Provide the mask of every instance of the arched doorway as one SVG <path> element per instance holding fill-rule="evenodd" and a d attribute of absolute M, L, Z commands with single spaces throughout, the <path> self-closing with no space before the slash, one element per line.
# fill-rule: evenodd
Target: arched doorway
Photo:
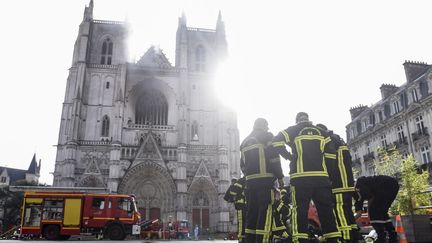
<path fill-rule="evenodd" d="M 204 177 L 200 177 L 195 179 L 190 186 L 188 191 L 189 195 L 188 204 L 188 211 L 190 215 L 189 219 L 193 226 L 198 225 L 204 232 L 213 229 L 216 225 L 215 219 L 217 220 L 214 212 L 217 207 L 217 191 L 213 183 L 209 179 Z"/>
<path fill-rule="evenodd" d="M 159 219 L 166 221 L 169 216 L 175 215 L 175 207 L 174 203 L 176 192 L 176 188 L 171 176 L 165 168 L 151 161 L 143 161 L 127 171 L 118 188 L 118 193 L 133 194 L 136 196 L 138 208 L 142 215 L 143 219 Z"/>

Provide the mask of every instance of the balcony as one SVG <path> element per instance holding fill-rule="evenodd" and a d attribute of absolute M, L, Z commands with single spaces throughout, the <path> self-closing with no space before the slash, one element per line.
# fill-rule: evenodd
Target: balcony
<path fill-rule="evenodd" d="M 374 152 L 371 152 L 363 156 L 364 161 L 373 161 L 371 160 L 375 159 Z"/>
<path fill-rule="evenodd" d="M 427 138 L 429 136 L 428 129 L 427 127 L 422 128 L 424 129 L 420 129 L 416 131 L 417 132 L 411 134 L 412 136 L 412 140 L 415 141 L 419 140 L 423 138 Z"/>
<path fill-rule="evenodd" d="M 391 147 L 393 147 L 397 149 L 402 148 L 408 145 L 408 141 L 406 136 L 402 138 L 400 138 L 392 143 Z"/>
<path fill-rule="evenodd" d="M 149 129 L 156 130 L 174 130 L 174 126 L 172 125 L 154 125 L 138 124 L 128 123 L 127 126 L 127 128 L 131 129 L 144 130 L 151 130 Z"/>

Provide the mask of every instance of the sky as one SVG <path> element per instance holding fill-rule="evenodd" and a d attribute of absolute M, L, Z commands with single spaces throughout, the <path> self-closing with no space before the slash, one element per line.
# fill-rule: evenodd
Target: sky
<path fill-rule="evenodd" d="M 345 138 L 345 127 L 350 121 L 349 108 L 359 104 L 370 105 L 379 101 L 380 97 L 379 87 L 384 83 L 400 85 L 406 82 L 402 64 L 406 60 L 432 62 L 431 14 L 432 1 L 336 1 L 308 0 L 304 1 L 198 0 L 117 0 L 94 0 L 94 19 L 127 21 L 131 24 L 130 49 L 131 59 L 138 59 L 152 45 L 159 45 L 171 62 L 175 63 L 175 36 L 179 17 L 184 10 L 189 27 L 215 28 L 218 11 L 221 10 L 226 29 L 229 57 L 216 81 L 216 89 L 224 103 L 237 111 L 241 140 L 249 133 L 256 118 L 263 117 L 268 120 L 271 133 L 275 133 L 294 124 L 295 114 L 300 111 L 307 112 L 314 123 L 322 123 Z M 0 166 L 27 169 L 34 153 L 42 162 L 40 182 L 51 184 L 54 168 L 62 105 L 64 99 L 66 82 L 72 59 L 73 47 L 83 15 L 84 8 L 90 0 L 45 0 L 31 1 L 16 0 L 0 2 L 0 28 L 2 34 L 0 40 L 0 92 Z M 283 170 L 287 173 L 286 163 Z"/>

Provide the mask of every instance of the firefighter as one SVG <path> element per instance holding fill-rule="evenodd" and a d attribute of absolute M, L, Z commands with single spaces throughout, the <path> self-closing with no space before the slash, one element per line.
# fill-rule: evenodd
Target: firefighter
<path fill-rule="evenodd" d="M 355 187 L 356 192 L 354 195 L 355 202 L 356 218 L 360 217 L 362 213 L 364 200 L 368 200 L 368 212 L 371 223 L 378 235 L 376 242 L 381 243 L 386 242 L 386 235 L 385 231 L 387 231 L 389 239 L 389 243 L 397 243 L 397 234 L 391 220 L 388 215 L 388 210 L 398 194 L 399 186 L 397 180 L 389 176 L 379 175 L 377 176 L 361 177 L 356 180 Z"/>
<path fill-rule="evenodd" d="M 354 181 L 352 167 L 352 159 L 348 148 L 345 142 L 336 134 L 331 131 L 323 124 L 317 124 L 318 127 L 330 135 L 332 145 L 336 150 L 336 158 L 329 156 L 326 157 L 327 163 L 331 163 L 336 164 L 333 171 L 328 171 L 332 184 L 332 192 L 334 196 L 335 204 L 334 210 L 338 224 L 338 228 L 342 235 L 342 239 L 346 242 L 355 242 L 359 240 L 359 236 L 358 227 L 354 218 L 352 207 L 352 202 L 354 191 Z"/>
<path fill-rule="evenodd" d="M 334 149 L 331 146 L 329 135 L 312 124 L 309 120 L 308 114 L 304 112 L 299 112 L 296 116 L 296 125 L 290 127 L 280 132 L 273 140 L 272 144 L 275 150 L 284 158 L 290 160 L 290 176 L 292 207 L 291 218 L 293 242 L 307 242 L 309 238 L 308 231 L 308 211 L 310 202 L 312 199 L 316 206 L 324 235 L 328 242 L 338 242 L 341 235 L 337 230 L 335 217 L 333 213 L 333 196 L 331 190 L 331 184 L 327 170 L 334 165 L 325 163 L 324 153 L 334 157 L 336 156 Z M 292 155 L 287 151 L 285 145 L 291 146 Z"/>
<path fill-rule="evenodd" d="M 279 179 L 280 184 L 284 184 L 282 180 L 283 176 L 279 156 L 269 156 L 271 150 L 268 150 L 268 147 L 271 143 L 273 136 L 268 130 L 268 124 L 266 120 L 262 118 L 258 118 L 254 123 L 253 131 L 245 138 L 240 147 L 241 155 L 241 167 L 246 178 L 246 199 L 247 203 L 246 234 L 246 242 L 250 243 L 261 242 L 270 242 L 272 222 L 272 207 L 274 196 L 272 190 L 275 180 Z"/>
<path fill-rule="evenodd" d="M 274 217 L 272 229 L 273 239 L 274 242 L 289 242 L 289 236 L 288 231 L 286 226 L 286 222 L 288 218 L 290 213 L 289 204 L 289 195 L 286 187 L 281 187 L 281 190 L 276 189 L 278 196 L 273 206 L 273 217 Z"/>
<path fill-rule="evenodd" d="M 234 203 L 234 206 L 236 210 L 237 216 L 237 225 L 238 233 L 237 237 L 239 242 L 241 243 L 247 241 L 244 241 L 245 235 L 245 230 L 246 208 L 246 200 L 244 192 L 246 181 L 246 179 L 247 178 L 243 177 L 238 180 L 234 179 L 231 185 L 228 189 L 224 197 L 225 200 L 229 202 Z"/>

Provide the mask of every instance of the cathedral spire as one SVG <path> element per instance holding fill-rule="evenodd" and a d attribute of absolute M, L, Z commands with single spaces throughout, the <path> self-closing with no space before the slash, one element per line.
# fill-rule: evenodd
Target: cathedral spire
<path fill-rule="evenodd" d="M 226 34 L 225 33 L 225 26 L 223 21 L 222 18 L 221 10 L 219 10 L 217 22 L 216 27 L 216 31 L 219 32 Z"/>
<path fill-rule="evenodd" d="M 180 18 L 179 19 L 179 29 L 180 27 L 180 26 L 185 27 L 186 27 L 187 23 L 187 19 L 184 11 L 182 11 L 182 14 Z"/>
<path fill-rule="evenodd" d="M 90 6 L 86 6 L 84 12 L 83 21 L 91 21 L 93 18 L 93 9 L 94 5 L 93 0 L 90 0 L 89 5 Z"/>

